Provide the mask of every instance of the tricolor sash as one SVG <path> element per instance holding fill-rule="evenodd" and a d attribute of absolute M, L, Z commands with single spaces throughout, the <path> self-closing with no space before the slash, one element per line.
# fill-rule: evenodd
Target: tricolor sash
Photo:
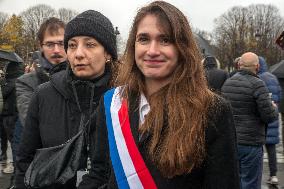
<path fill-rule="evenodd" d="M 104 96 L 104 102 L 108 135 L 110 155 L 116 179 L 119 189 L 155 189 L 157 188 L 153 179 L 139 151 L 132 134 L 129 121 L 127 101 L 122 99 L 119 94 L 119 90 L 122 88 L 116 88 L 108 91 Z"/>

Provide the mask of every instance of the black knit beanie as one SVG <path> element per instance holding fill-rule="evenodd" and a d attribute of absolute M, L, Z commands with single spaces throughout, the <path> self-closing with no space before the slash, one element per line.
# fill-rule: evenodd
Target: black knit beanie
<path fill-rule="evenodd" d="M 67 51 L 69 38 L 70 39 L 76 36 L 85 36 L 94 37 L 98 42 L 102 44 L 107 52 L 111 55 L 113 60 L 117 60 L 117 59 L 116 36 L 114 32 L 114 29 L 112 24 L 109 19 L 99 12 L 92 10 L 88 10 L 78 15 L 69 22 L 67 24 L 65 30 L 64 41 L 64 45 L 65 51 Z"/>

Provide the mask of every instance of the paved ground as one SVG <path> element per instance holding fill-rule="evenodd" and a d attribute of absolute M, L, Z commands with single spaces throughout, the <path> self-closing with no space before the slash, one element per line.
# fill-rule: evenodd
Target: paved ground
<path fill-rule="evenodd" d="M 277 149 L 278 167 L 278 171 L 277 175 L 279 180 L 279 184 L 280 185 L 276 186 L 267 185 L 266 182 L 268 178 L 269 174 L 267 156 L 266 152 L 265 151 L 264 158 L 264 165 L 262 183 L 262 189 L 284 189 L 284 156 L 283 152 L 282 143 L 277 145 Z M 4 167 L 5 169 L 5 164 L 1 164 L 0 162 L 0 189 L 7 189 L 10 183 L 10 180 L 11 174 L 3 174 L 2 171 Z M 9 149 L 8 158 L 11 159 L 11 152 Z"/>
<path fill-rule="evenodd" d="M 268 159 L 264 158 L 264 166 L 262 181 L 262 189 L 284 189 L 284 163 L 279 163 L 278 161 L 278 171 L 277 175 L 279 180 L 279 185 L 277 187 L 268 185 L 267 186 L 266 182 L 269 176 L 269 172 L 267 160 Z M 283 158 L 283 155 L 282 156 Z"/>
<path fill-rule="evenodd" d="M 5 163 L 3 162 L 0 163 L 0 189 L 7 189 L 9 186 L 10 182 L 11 174 L 3 174 L 2 171 L 6 166 L 7 163 L 11 162 L 12 157 L 11 154 L 10 146 L 9 145 L 8 155 L 8 159 Z"/>

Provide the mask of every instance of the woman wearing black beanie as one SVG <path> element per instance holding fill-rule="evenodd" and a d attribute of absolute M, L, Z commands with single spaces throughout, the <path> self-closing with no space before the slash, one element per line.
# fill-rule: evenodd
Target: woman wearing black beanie
<path fill-rule="evenodd" d="M 16 188 L 25 188 L 24 181 L 25 173 L 33 160 L 37 149 L 57 146 L 63 144 L 78 133 L 82 114 L 86 119 L 82 120 L 91 125 L 92 122 L 91 117 L 95 109 L 102 94 L 110 88 L 112 79 L 112 72 L 114 64 L 117 59 L 116 42 L 116 38 L 113 26 L 109 19 L 99 12 L 92 10 L 88 10 L 78 15 L 66 25 L 64 40 L 64 47 L 67 53 L 67 57 L 69 64 L 66 70 L 53 74 L 50 81 L 41 85 L 34 94 L 29 107 L 21 142 L 17 156 L 16 177 Z M 62 189 L 69 189 L 76 188 L 76 175 L 64 184 L 55 183 L 43 188 Z M 89 128 L 88 132 L 92 132 L 94 128 Z M 82 168 L 87 164 L 84 160 Z M 48 162 L 42 162 L 43 164 Z"/>

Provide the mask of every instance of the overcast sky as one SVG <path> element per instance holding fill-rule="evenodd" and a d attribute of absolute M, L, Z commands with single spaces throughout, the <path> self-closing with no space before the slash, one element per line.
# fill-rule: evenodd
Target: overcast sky
<path fill-rule="evenodd" d="M 60 8 L 68 8 L 73 9 L 79 12 L 90 9 L 93 9 L 101 12 L 105 15 L 112 21 L 114 26 L 118 26 L 123 38 L 127 36 L 129 28 L 131 25 L 134 16 L 138 8 L 152 1 L 147 0 L 80 0 L 0 0 L 0 12 L 4 12 L 10 14 L 14 13 L 18 14 L 23 11 L 32 6 L 39 4 L 46 4 L 57 10 Z M 166 0 L 171 3 L 183 11 L 188 18 L 192 26 L 197 28 L 203 30 L 211 32 L 213 30 L 214 24 L 213 20 L 221 15 L 234 6 L 246 6 L 252 4 L 256 4 L 260 3 L 265 4 L 272 4 L 276 6 L 280 11 L 281 16 L 284 16 L 284 0 L 210 0 Z"/>

